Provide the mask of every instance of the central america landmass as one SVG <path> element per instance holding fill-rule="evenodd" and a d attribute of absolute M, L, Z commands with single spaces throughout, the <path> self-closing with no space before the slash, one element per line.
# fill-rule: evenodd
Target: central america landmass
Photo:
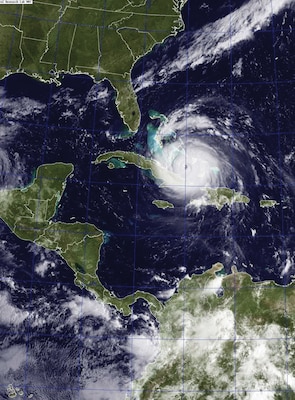
<path fill-rule="evenodd" d="M 55 251 L 63 258 L 75 274 L 75 284 L 80 287 L 85 288 L 96 295 L 98 299 L 115 307 L 126 316 L 131 314 L 131 305 L 136 302 L 139 297 L 147 301 L 151 310 L 159 309 L 163 306 L 153 295 L 141 291 L 137 291 L 131 295 L 121 298 L 117 297 L 103 286 L 96 274 L 100 257 L 100 251 L 104 238 L 103 232 L 92 224 L 77 222 L 73 223 L 55 222 L 51 221 L 66 187 L 66 180 L 74 170 L 73 164 L 58 163 L 45 164 L 37 168 L 36 176 L 30 185 L 22 189 L 0 190 L 0 218 L 5 222 L 15 235 L 21 239 L 33 242 L 47 249 Z"/>

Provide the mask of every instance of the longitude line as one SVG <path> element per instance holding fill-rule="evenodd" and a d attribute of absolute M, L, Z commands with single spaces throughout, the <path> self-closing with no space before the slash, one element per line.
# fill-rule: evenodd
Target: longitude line
<path fill-rule="evenodd" d="M 186 74 L 185 97 L 185 107 L 186 111 L 185 116 L 185 150 L 184 155 L 185 159 L 184 172 L 184 181 L 183 218 L 184 243 L 183 254 L 183 261 L 185 269 L 187 269 L 187 257 L 188 235 L 187 217 L 186 213 L 187 195 L 187 173 L 186 166 L 188 162 L 187 145 L 188 147 L 188 113 L 189 91 L 189 36 L 188 34 L 190 22 L 190 0 L 188 0 L 187 5 L 187 21 L 185 34 L 186 36 Z M 186 351 L 185 322 L 185 315 L 187 307 L 187 289 L 184 285 L 183 307 L 182 312 L 182 400 L 185 400 L 185 393 L 188 393 L 185 382 L 186 372 L 185 368 L 186 366 Z"/>
<path fill-rule="evenodd" d="M 281 146 L 281 129 L 280 112 L 279 107 L 280 105 L 279 100 L 278 77 L 276 58 L 276 46 L 274 21 L 273 6 L 273 0 L 270 0 L 270 5 L 272 13 L 271 23 L 272 27 L 271 33 L 272 31 L 273 55 L 273 69 L 274 75 L 276 111 L 277 132 L 278 146 L 278 152 L 280 176 L 280 190 L 281 202 L 284 198 L 283 187 L 283 168 Z M 287 274 L 285 274 L 283 278 L 284 280 L 284 306 L 285 328 L 285 371 L 286 399 L 290 398 L 289 397 L 289 391 L 288 387 L 289 373 L 289 329 L 287 321 L 288 321 L 287 298 L 286 287 L 287 289 Z M 287 260 L 286 239 L 284 225 L 284 213 L 282 205 L 280 208 L 281 214 L 281 233 L 283 241 L 282 242 L 282 250 L 284 255 L 286 265 Z"/>
<path fill-rule="evenodd" d="M 133 300 L 135 297 L 136 268 L 137 260 L 137 241 L 138 235 L 137 228 L 138 230 L 137 223 L 138 219 L 139 199 L 139 188 L 141 185 L 139 181 L 140 173 L 139 169 L 137 169 L 136 175 L 136 179 L 135 210 L 134 236 L 133 259 L 133 267 L 132 286 L 132 290 Z M 146 0 L 146 9 L 144 19 L 144 29 L 145 32 L 144 37 L 144 53 L 146 52 L 147 42 L 147 37 L 146 30 L 147 26 L 148 6 L 149 2 Z M 130 373 L 131 382 L 130 391 L 131 395 L 134 391 L 134 367 L 133 358 L 131 358 Z M 141 60 L 142 62 L 141 76 L 143 78 L 145 69 L 145 61 L 144 56 Z M 130 353 L 133 354 L 134 342 L 133 335 L 130 341 Z M 132 335 L 134 332 L 134 318 L 132 318 L 131 323 Z M 142 102 L 138 101 L 140 111 L 142 108 Z M 131 306 L 131 318 L 133 315 L 133 306 Z M 136 134 L 139 135 L 140 126 Z M 130 74 L 131 86 L 132 84 L 132 79 Z"/>
<path fill-rule="evenodd" d="M 92 122 L 91 135 L 91 142 L 89 154 L 89 164 L 88 166 L 89 170 L 87 186 L 88 190 L 86 203 L 85 218 L 85 223 L 88 224 L 89 216 L 89 209 L 91 193 L 91 182 L 93 161 L 94 141 L 94 133 L 96 124 L 97 106 L 97 101 L 95 101 L 93 108 Z M 79 400 L 81 397 L 82 385 L 81 374 L 83 366 L 82 365 L 82 357 L 83 349 L 85 342 L 87 338 L 83 336 L 83 311 L 84 297 L 83 295 L 81 300 L 79 330 L 80 341 L 79 364 L 79 389 Z M 105 26 L 106 0 L 104 0 L 104 9 L 102 19 L 102 34 L 99 30 L 99 48 L 101 51 L 102 43 L 102 38 L 104 34 Z M 85 236 L 84 251 L 84 261 L 85 267 L 87 260 L 87 245 L 86 236 Z M 100 57 L 100 52 L 98 55 L 98 76 L 100 72 L 100 65 L 99 61 Z M 82 292 L 84 295 L 85 288 L 83 288 Z M 89 233 L 87 228 L 85 234 Z M 88 388 L 83 390 L 90 390 Z"/>
<path fill-rule="evenodd" d="M 6 70 L 9 70 L 12 54 L 13 45 L 15 41 L 15 32 L 14 30 L 11 36 L 10 45 L 8 53 L 8 57 L 6 66 L 5 67 Z M 7 84 L 7 79 L 8 78 L 4 79 L 3 92 L 1 96 L 1 100 L 3 100 L 3 105 L 5 101 L 5 95 Z M 16 23 L 17 21 L 17 17 L 18 17 L 21 15 L 17 15 L 16 18 Z M 0 109 L 1 111 L 1 107 Z"/>
<path fill-rule="evenodd" d="M 53 84 L 50 84 L 49 95 L 47 103 L 47 122 L 45 125 L 43 140 L 42 148 L 41 149 L 41 153 L 40 164 L 43 164 L 46 150 L 46 146 L 48 133 L 49 129 L 50 105 L 52 97 L 53 89 Z M 24 391 L 28 392 L 27 391 L 28 384 L 27 383 L 28 378 L 29 362 L 29 357 L 31 338 L 32 334 L 31 329 L 30 317 L 28 317 L 27 322 L 28 329 L 26 333 L 27 338 L 26 349 L 25 375 Z M 32 310 L 33 286 L 35 282 L 34 278 L 35 274 L 34 275 L 35 263 L 36 256 L 34 253 L 32 257 L 31 268 L 30 292 L 29 309 L 31 314 Z M 58 29 L 55 47 L 54 61 L 56 60 L 58 48 L 60 33 L 60 24 L 58 24 Z M 39 188 L 38 199 L 37 212 L 40 205 L 40 196 L 42 184 L 42 179 L 41 177 L 40 190 Z M 60 11 L 60 18 L 62 14 L 64 6 L 65 0 L 62 0 Z"/>
<path fill-rule="evenodd" d="M 8 70 L 10 69 L 12 54 L 13 47 L 15 40 L 15 30 L 13 30 L 10 40 L 10 45 L 8 53 L 7 63 L 6 64 L 5 69 Z M 4 81 L 3 89 L 4 89 L 2 94 L 1 96 L 1 100 L 3 100 L 3 105 L 5 101 L 5 95 L 7 84 L 7 77 Z M 23 377 L 23 381 L 25 385 L 26 380 L 26 376 L 24 371 Z M 16 15 L 15 20 L 16 23 L 20 15 Z M 27 345 L 26 347 L 26 359 L 27 357 Z M 0 109 L 1 111 L 1 107 Z M 5 386 L 7 386 L 6 384 Z"/>
<path fill-rule="evenodd" d="M 230 24 L 229 34 L 230 46 L 229 58 L 230 70 L 230 110 L 231 132 L 230 138 L 231 152 L 230 159 L 231 157 L 231 168 L 232 182 L 231 187 L 234 188 L 235 186 L 234 155 L 234 146 L 233 135 L 235 135 L 233 128 L 235 125 L 234 100 L 233 83 L 233 47 L 232 38 L 233 34 L 232 17 L 232 10 L 233 8 L 231 0 L 229 0 Z M 233 279 L 234 284 L 233 293 L 233 301 L 234 327 L 233 350 L 233 363 L 234 383 L 233 381 L 234 389 L 234 396 L 235 400 L 237 399 L 237 321 L 237 315 L 236 292 L 236 274 L 234 274 Z M 236 257 L 235 243 L 233 239 L 231 242 L 231 249 L 233 264 L 235 263 Z M 231 207 L 230 211 L 231 229 L 234 229 L 236 226 L 234 219 L 233 209 Z"/>

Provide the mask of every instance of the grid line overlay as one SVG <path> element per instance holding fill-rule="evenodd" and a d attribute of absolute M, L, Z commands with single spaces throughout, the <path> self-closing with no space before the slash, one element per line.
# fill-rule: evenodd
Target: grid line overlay
<path fill-rule="evenodd" d="M 5 66 L 5 69 L 9 71 L 12 54 L 13 45 L 15 40 L 15 32 L 13 32 L 10 41 L 9 46 L 9 50 L 7 62 Z M 5 93 L 7 82 L 5 79 L 4 83 L 4 87 L 3 85 L 4 90 L 2 94 L 1 98 L 2 102 L 5 97 Z M 26 382 L 26 377 L 25 372 L 22 377 L 22 381 L 23 381 L 25 385 Z M 28 351 L 28 347 L 26 344 L 26 365 L 27 363 Z M 29 325 L 28 324 L 28 321 L 26 321 L 26 329 Z M 26 335 L 26 337 L 29 337 L 29 335 Z M 1 279 L 2 277 L 2 272 L 1 274 Z M 0 110 L 1 112 L 1 108 L 0 106 Z M 7 385 L 4 386 L 7 387 Z"/>
<path fill-rule="evenodd" d="M 0 14 L 14 16 L 17 18 L 21 17 L 25 19 L 48 22 L 56 22 L 56 19 L 51 19 L 33 16 L 31 15 L 22 16 L 22 14 L 9 12 L 9 11 L 0 10 Z M 100 28 L 105 29 L 104 24 L 100 25 L 92 24 L 75 23 L 68 21 L 61 21 L 61 25 L 75 25 L 83 27 L 87 27 Z M 262 29 L 257 32 L 260 33 L 284 32 L 290 32 L 290 28 L 286 28 L 280 29 L 271 28 L 269 29 Z M 231 28 L 223 30 L 212 29 L 211 32 L 214 33 L 228 34 Z M 142 30 L 147 33 L 153 32 L 165 32 L 170 33 L 170 30 L 164 30 L 150 29 L 148 30 Z M 187 33 L 190 34 L 195 32 L 194 30 L 190 31 L 189 29 L 186 29 Z M 115 11 L 112 11 L 112 13 L 123 13 L 119 10 Z M 128 12 L 128 14 L 132 13 L 134 15 L 138 14 L 135 12 Z M 162 14 L 157 15 L 164 17 L 168 15 Z M 110 12 L 105 7 L 103 11 Z M 41 5 L 42 3 L 46 4 L 46 2 L 39 2 Z M 146 16 L 150 15 L 147 12 L 145 15 Z M 102 11 L 101 9 L 97 9 L 95 10 Z M 109 28 L 114 30 L 117 28 Z M 67 7 L 71 9 L 73 7 Z M 86 9 L 83 6 L 82 9 Z"/>
<path fill-rule="evenodd" d="M 27 321 L 28 327 L 27 339 L 26 350 L 26 360 L 24 382 L 24 391 L 28 396 L 28 380 L 30 379 L 28 376 L 29 366 L 30 346 L 32 334 L 32 329 L 29 317 Z M 53 90 L 51 85 L 49 93 L 49 98 L 47 104 L 48 109 L 47 110 L 47 115 L 43 138 L 43 142 L 41 150 L 40 159 L 40 164 L 44 163 L 46 148 L 47 138 L 49 130 L 50 105 L 52 97 Z M 34 253 L 32 256 L 31 272 L 30 293 L 29 306 L 30 314 L 32 311 L 33 289 L 34 284 L 35 268 L 35 262 L 36 256 Z M 55 46 L 54 59 L 56 59 L 56 57 L 58 46 L 60 34 L 60 26 L 58 21 L 58 30 L 56 42 Z M 38 195 L 38 200 L 37 209 L 40 205 L 40 195 L 42 184 L 42 177 Z M 66 0 L 62 0 L 61 10 L 59 11 L 61 16 L 63 8 L 65 1 Z"/>
<path fill-rule="evenodd" d="M 273 52 L 274 61 L 273 62 L 273 67 L 275 82 L 275 91 L 276 113 L 277 128 L 278 142 L 278 153 L 280 169 L 281 173 L 280 178 L 281 187 L 280 189 L 281 201 L 283 198 L 283 170 L 281 148 L 281 127 L 279 109 L 279 93 L 278 84 L 277 61 L 275 43 L 275 37 L 274 16 L 272 12 L 272 18 L 271 22 L 272 30 Z M 289 329 L 286 323 L 285 332 L 285 374 L 286 396 L 286 400 L 290 399 L 289 398 L 288 384 L 289 374 Z M 286 292 L 287 282 L 287 278 L 285 274 L 284 279 L 284 312 L 285 318 L 288 314 L 287 309 L 287 296 Z M 281 225 L 281 231 L 284 236 L 285 231 L 284 216 L 284 212 L 283 208 L 280 209 Z M 283 241 L 283 247 L 285 250 L 285 265 L 287 261 L 287 254 L 285 241 Z M 269 0 L 270 4 L 271 10 L 273 10 L 273 0 Z"/>
<path fill-rule="evenodd" d="M 218 88 L 223 89 L 231 86 L 231 84 L 227 77 L 226 82 L 213 81 L 195 82 L 191 81 L 187 83 L 182 81 L 176 82 L 178 81 L 165 82 L 165 86 L 174 87 L 188 86 L 194 88 Z M 294 85 L 295 79 L 279 79 L 275 82 L 274 80 L 270 80 L 261 78 L 261 80 L 234 81 L 233 86 L 236 87 L 257 87 L 259 86 L 261 87 L 274 86 L 276 82 L 279 85 L 287 85 L 291 84 Z M 144 81 L 148 84 L 154 85 L 160 87 L 164 85 L 161 80 L 157 81 L 147 79 Z M 76 75 L 74 79 L 81 80 L 85 79 L 85 73 L 81 72 L 82 73 Z M 113 82 L 124 82 L 129 81 L 129 79 L 113 78 L 112 79 Z M 39 72 L 36 70 L 31 70 L 27 68 L 26 71 L 30 74 L 35 74 Z M 0 64 L 0 68 L 7 69 L 7 66 Z M 22 71 L 14 71 L 13 73 L 22 73 Z M 63 75 L 62 71 L 59 75 Z M 7 72 L 11 72 L 8 69 Z M 66 75 L 69 72 L 65 72 Z M 120 130 L 118 133 L 122 133 Z M 94 78 L 98 79 L 97 77 Z M 67 129 L 67 127 L 64 128 Z"/>
<path fill-rule="evenodd" d="M 159 187 L 155 182 L 144 182 L 146 183 L 139 182 L 123 181 L 112 181 L 107 179 L 102 181 L 94 180 L 90 180 L 90 184 L 97 187 L 102 186 L 116 187 L 117 186 L 133 188 L 131 187 L 138 187 L 144 188 L 146 187 L 151 188 L 155 188 Z M 186 188 L 195 189 L 215 189 L 219 187 L 217 184 L 199 185 L 195 185 L 189 184 L 185 185 L 179 184 L 160 184 L 161 188 L 178 188 L 182 189 Z M 269 186 L 264 183 L 247 183 L 243 186 L 247 189 L 250 188 L 268 188 Z M 68 183 L 83 184 L 88 184 L 88 180 L 79 179 L 74 177 L 68 177 L 67 181 Z M 41 178 L 50 181 L 60 181 L 60 179 L 58 178 L 49 177 L 45 175 L 40 175 Z M 273 189 L 279 188 L 280 190 L 282 185 L 278 179 L 278 182 L 272 185 Z M 5 175 L 12 178 L 18 175 L 15 173 L 9 173 Z M 295 183 L 290 182 L 289 187 L 295 187 Z M 20 187 L 16 187 L 15 189 L 20 189 Z M 93 154 L 93 158 L 95 158 L 95 154 Z M 133 168 L 133 166 L 130 167 Z"/>
<path fill-rule="evenodd" d="M 84 127 L 64 126 L 51 124 L 49 127 L 52 129 L 58 129 L 66 131 L 77 132 L 92 132 L 93 129 L 86 128 Z M 24 126 L 35 128 L 42 128 L 46 127 L 46 124 L 36 123 L 30 122 L 26 120 L 10 118 L 9 120 L 2 119 L 2 122 L 7 122 L 5 123 L 11 122 L 20 123 Z M 265 131 L 261 132 L 257 132 L 254 137 L 258 137 L 262 138 L 266 136 L 277 136 L 277 131 Z M 295 131 L 284 131 L 286 132 L 281 131 L 279 135 L 295 135 Z M 206 135 L 202 133 L 190 133 L 190 136 L 194 137 L 203 137 Z M 244 132 L 233 132 L 238 136 L 244 137 Z M 94 132 L 103 134 L 104 132 L 100 129 L 94 129 Z M 113 131 L 113 134 L 118 135 L 122 133 L 121 131 Z M 183 84 L 179 84 L 184 87 L 187 86 Z M 75 79 L 79 79 L 78 76 L 75 76 Z M 167 85 L 171 85 L 168 82 Z M 261 84 L 256 84 L 259 85 Z"/>
<path fill-rule="evenodd" d="M 141 233 L 135 234 L 128 232 L 119 233 L 121 232 L 112 232 L 112 237 L 121 238 L 139 238 L 143 239 L 147 238 L 160 239 L 167 239 L 165 238 L 174 239 L 180 239 L 184 236 L 180 234 L 176 235 L 159 235 L 157 234 L 153 235 Z M 234 239 L 242 239 L 253 238 L 253 235 L 242 235 L 233 234 L 229 235 L 207 234 L 191 234 L 191 233 L 187 235 L 187 238 L 192 239 L 209 239 L 207 238 L 216 239 L 223 239 L 227 238 Z M 268 233 L 270 234 L 261 234 L 254 236 L 258 239 L 276 238 L 284 240 L 288 238 L 294 238 L 295 234 Z M 86 230 L 80 231 L 75 230 L 75 231 L 59 229 L 48 229 L 48 231 L 53 231 L 57 233 L 63 233 L 68 232 L 74 235 L 88 234 L 90 232 Z M 29 228 L 25 228 L 21 229 L 20 226 L 15 225 L 17 228 L 24 231 L 39 231 L 39 229 Z M 6 225 L 3 227 L 7 228 L 7 232 L 10 232 L 9 228 Z"/>
<path fill-rule="evenodd" d="M 136 272 L 137 260 L 137 243 L 138 225 L 137 221 L 139 216 L 139 186 L 140 172 L 137 168 L 136 177 L 136 182 L 135 205 L 135 214 L 134 233 L 133 254 L 132 279 L 132 283 L 133 303 L 135 299 Z M 135 370 L 133 358 L 129 361 L 130 363 L 130 386 L 127 392 L 132 393 L 134 392 Z M 145 15 L 144 20 L 144 50 L 146 50 L 147 42 L 147 35 L 146 31 L 147 19 L 147 15 Z M 131 306 L 131 315 L 132 321 L 131 323 L 132 335 L 135 329 L 134 326 L 134 315 L 135 315 L 133 306 Z M 132 337 L 128 339 L 130 339 L 130 354 L 134 354 L 134 338 Z M 141 76 L 144 76 L 145 68 L 145 62 L 143 58 L 142 63 Z M 138 101 L 140 110 L 143 102 Z M 146 2 L 146 14 L 148 10 L 148 2 Z"/>
<path fill-rule="evenodd" d="M 26 354 L 25 359 L 26 357 L 24 372 L 22 378 L 22 380 L 24 384 L 24 390 L 26 390 L 27 378 L 27 371 L 28 359 L 29 349 L 30 329 L 30 324 L 29 319 L 25 321 L 27 343 L 25 347 L 26 347 Z M 10 63 L 12 55 L 12 50 L 15 39 L 15 33 L 13 30 L 12 36 L 10 42 L 9 56 L 7 62 L 6 70 L 10 70 Z M 4 86 L 3 99 L 5 95 L 5 92 L 7 81 L 4 82 Z M 31 269 L 32 270 L 33 268 L 33 262 L 34 260 L 32 256 Z M 30 285 L 32 289 L 32 280 L 31 278 Z"/>
<path fill-rule="evenodd" d="M 186 368 L 185 357 L 186 353 L 185 328 L 185 313 L 187 309 L 187 297 L 185 292 L 184 297 L 182 312 L 182 361 L 181 371 L 182 379 L 181 396 L 182 400 L 184 400 L 186 391 L 185 376 Z M 184 244 L 184 250 L 183 259 L 184 267 L 187 268 L 187 222 L 185 213 L 185 209 L 187 202 L 187 186 L 186 188 L 187 180 L 187 170 L 185 169 L 184 177 L 185 181 L 184 196 L 184 235 L 185 239 Z M 188 80 L 189 82 L 188 68 L 186 71 L 185 102 L 185 157 L 185 165 L 187 165 L 187 160 L 188 156 L 187 154 L 188 132 Z M 188 35 L 186 31 L 186 59 L 187 65 L 189 58 L 189 44 Z M 190 2 L 187 7 L 187 20 L 190 21 Z"/>
<path fill-rule="evenodd" d="M 232 24 L 232 0 L 229 1 L 230 29 L 230 33 L 229 37 L 230 43 L 229 57 L 230 71 L 230 116 L 231 126 L 235 126 L 235 121 L 233 91 L 233 54 L 232 33 L 233 29 Z M 234 399 L 237 400 L 237 313 L 237 309 L 236 298 L 237 300 L 236 291 L 236 275 L 234 275 L 234 287 L 233 291 L 234 307 L 233 313 L 234 321 L 234 327 L 233 350 L 233 361 L 234 383 L 233 381 L 234 389 Z M 230 132 L 231 154 L 231 167 L 232 183 L 231 187 L 234 187 L 235 174 L 234 171 L 234 154 L 233 150 L 234 146 L 233 138 L 234 132 Z M 235 226 L 235 222 L 232 207 L 230 213 L 231 222 L 233 227 Z M 232 255 L 236 253 L 233 242 L 232 243 L 231 249 Z"/>
<path fill-rule="evenodd" d="M 182 336 L 183 346 L 182 350 L 183 354 L 182 361 L 182 389 L 178 392 L 163 390 L 163 393 L 167 392 L 173 394 L 179 392 L 184 400 L 185 393 L 202 393 L 202 391 L 195 391 L 185 390 L 185 342 L 189 340 L 198 342 L 200 340 L 208 341 L 217 339 L 193 339 L 185 338 L 184 328 L 185 324 L 186 296 L 183 306 L 183 315 L 182 322 L 183 332 Z M 117 182 L 113 183 L 107 182 L 96 182 L 97 184 L 120 185 L 136 186 L 136 212 L 135 225 L 133 234 L 128 233 L 114 234 L 114 236 L 123 237 L 134 237 L 135 239 L 145 237 L 138 232 L 137 220 L 138 212 L 138 194 L 142 185 L 139 182 L 139 176 L 140 172 L 138 168 L 135 183 Z M 93 125 L 92 129 L 87 129 L 92 135 L 92 141 L 90 155 L 89 171 L 88 188 L 86 211 L 86 223 L 89 218 L 88 213 L 91 189 L 91 184 L 96 183 L 91 180 L 92 176 L 92 163 L 93 149 L 94 133 L 95 135 L 96 105 L 94 108 Z M 260 339 L 254 338 L 237 338 L 236 327 L 236 314 L 235 316 L 235 331 L 234 342 L 246 340 L 255 341 L 259 340 L 276 341 L 284 341 L 286 344 L 286 379 L 288 383 L 288 341 L 290 339 L 288 327 L 285 328 L 285 337 Z M 82 393 L 84 391 L 112 392 L 112 389 L 100 388 L 93 388 L 83 389 L 81 382 L 77 387 L 66 387 L 62 388 L 56 387 L 38 386 L 51 392 L 62 390 L 73 390 L 78 392 L 79 399 L 81 399 Z M 276 95 L 277 113 L 278 129 L 273 134 L 278 136 L 279 152 L 279 158 L 281 164 L 280 137 L 281 134 L 280 129 L 278 105 L 279 99 L 279 93 L 276 68 L 276 61 L 274 60 L 275 81 L 271 84 L 275 86 Z M 85 339 L 83 335 L 83 302 L 82 300 L 80 310 L 79 336 L 81 345 L 79 361 L 80 369 L 82 369 L 82 362 L 81 358 L 82 350 L 82 345 Z M 225 391 L 223 390 L 212 390 L 212 393 L 226 393 L 233 394 L 237 400 L 237 395 L 243 392 L 237 387 L 236 378 L 236 354 L 234 354 L 235 370 L 235 375 L 234 390 Z M 49 124 L 50 102 L 48 100 L 48 113 L 47 124 L 41 125 L 45 130 L 42 151 L 42 159 L 44 159 L 46 148 L 47 133 L 51 127 Z M 184 249 L 184 265 L 187 265 L 187 240 L 192 237 L 188 235 L 186 216 L 184 215 L 183 219 L 184 223 Z M 28 341 L 27 348 L 28 350 L 31 337 L 44 337 L 48 336 L 55 337 L 77 337 L 74 335 L 57 335 L 33 334 L 29 326 L 25 333 L 28 335 Z M 136 286 L 136 240 L 134 242 L 133 284 L 129 287 L 135 292 Z M 284 223 L 283 210 L 281 210 L 281 224 L 282 228 L 281 233 L 276 236 L 283 239 L 295 236 L 284 232 Z M 233 96 L 233 78 L 231 73 L 229 86 L 231 99 L 231 118 L 234 119 Z M 188 69 L 186 72 L 186 81 L 183 85 L 186 92 L 186 108 L 188 104 L 188 94 L 189 88 L 194 85 L 189 82 L 188 73 Z M 35 261 L 33 255 L 32 264 L 31 287 L 32 294 L 32 284 L 38 284 L 34 271 Z M 286 386 L 286 389 L 280 389 L 276 391 L 268 390 L 262 392 L 271 393 L 283 392 L 289 399 L 289 390 Z M 133 386 L 134 377 L 132 373 L 132 367 L 130 369 L 131 386 L 129 392 L 137 391 Z M 134 336 L 129 336 L 130 342 L 131 354 L 134 346 L 134 340 L 141 340 Z M 234 301 L 235 309 L 234 313 L 236 313 L 236 283 L 234 280 L 233 292 L 234 290 Z M 87 336 L 98 340 L 113 337 L 108 335 L 106 336 Z M 233 47 L 231 43 L 230 50 L 230 62 L 231 72 L 233 67 L 232 60 L 232 55 Z M 285 315 L 288 315 L 286 295 L 286 286 L 284 291 L 285 307 Z M 266 31 L 273 34 L 273 44 L 275 39 L 275 34 L 274 23 L 272 23 L 272 29 Z M 187 53 L 189 49 L 188 43 L 189 25 L 187 28 L 188 32 L 185 32 L 187 39 Z M 142 60 L 142 75 L 144 74 L 145 64 Z M 277 186 L 282 190 L 282 175 L 280 176 L 281 182 Z M 155 286 L 146 286 L 145 288 L 162 289 Z M 173 340 L 175 339 L 161 337 L 159 340 Z M 261 393 L 249 388 L 249 393 Z M 187 12 L 189 21 L 190 4 L 188 4 Z M 227 32 L 230 36 L 230 41 L 232 36 L 231 28 Z M 275 237 L 271 234 L 269 235 L 261 235 L 261 237 Z M 114 285 L 114 288 L 127 287 L 126 285 L 122 286 Z M 54 285 L 58 282 L 46 282 L 50 285 Z M 27 383 L 24 384 L 27 389 L 32 386 Z M 232 246 L 232 253 L 236 252 L 234 246 Z M 217 340 L 225 341 L 230 339 L 225 338 Z M 234 220 L 233 213 L 231 210 L 231 219 Z M 67 127 L 63 127 L 60 129 L 68 129 L 75 130 Z M 287 283 L 285 275 L 284 280 L 285 286 Z M 188 133 L 186 130 L 185 137 L 187 138 Z M 174 236 L 180 240 L 181 236 Z M 0 386 L 8 386 L 1 383 Z M 238 236 L 232 235 L 233 239 Z M 161 236 L 154 235 L 160 239 Z M 203 235 L 203 237 L 213 237 L 209 236 Z M 269 0 L 271 5 L 273 0 Z M 58 37 L 56 45 L 58 47 Z M 195 290 L 205 290 L 196 288 Z M 187 109 L 186 111 L 186 120 L 187 118 Z M 274 56 L 275 54 L 275 46 L 274 48 Z M 53 94 L 51 90 L 50 96 Z M 76 128 L 78 130 L 84 128 Z M 232 131 L 232 135 L 236 134 Z M 33 301 L 31 297 L 30 303 Z M 5 277 L 2 278 L 5 282 Z M 240 236 L 246 238 L 247 236 Z M 134 333 L 132 327 L 132 334 Z M 151 237 L 149 234 L 147 237 Z M 251 285 L 249 288 L 252 289 Z"/>
<path fill-rule="evenodd" d="M 87 200 L 85 212 L 85 222 L 88 223 L 89 217 L 89 207 L 91 195 L 91 183 L 92 169 L 93 165 L 92 163 L 94 147 L 94 143 L 95 127 L 97 115 L 97 104 L 95 103 L 92 117 L 91 138 L 91 142 L 89 154 L 89 161 L 88 168 L 89 170 L 87 188 Z M 83 312 L 84 296 L 82 296 L 81 304 L 80 309 L 79 336 L 80 350 L 78 360 L 79 370 L 80 374 L 79 381 L 80 381 L 79 385 L 78 398 L 81 399 L 83 386 L 82 380 L 83 358 L 83 349 L 86 338 L 83 335 Z M 99 38 L 99 48 L 101 52 L 102 40 L 106 27 L 105 24 L 105 11 L 103 11 L 103 19 L 102 34 L 100 31 Z M 84 263 L 86 266 L 86 240 L 84 246 Z M 98 77 L 100 73 L 100 63 L 99 61 L 100 55 L 99 53 L 97 62 L 98 66 Z M 104 0 L 104 10 L 106 7 L 106 0 Z M 85 293 L 85 289 L 83 287 L 82 293 Z"/>

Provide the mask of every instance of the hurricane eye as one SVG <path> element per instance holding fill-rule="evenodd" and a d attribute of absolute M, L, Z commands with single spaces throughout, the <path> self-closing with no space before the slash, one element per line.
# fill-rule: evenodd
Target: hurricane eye
<path fill-rule="evenodd" d="M 221 185 L 221 176 L 220 172 L 222 168 L 220 160 L 221 158 L 216 149 L 208 141 L 208 137 L 200 137 L 197 135 L 186 135 L 182 133 L 178 133 L 177 137 L 172 141 L 162 140 L 162 148 L 155 152 L 154 157 L 158 162 L 160 166 L 165 168 L 159 169 L 159 173 L 164 185 L 169 186 L 170 190 L 177 196 L 192 196 L 203 188 Z"/>

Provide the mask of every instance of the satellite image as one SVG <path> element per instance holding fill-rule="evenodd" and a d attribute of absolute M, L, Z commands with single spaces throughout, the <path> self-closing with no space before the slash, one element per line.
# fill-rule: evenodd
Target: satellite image
<path fill-rule="evenodd" d="M 0 399 L 67 400 L 295 400 L 295 0 L 0 0 Z"/>

